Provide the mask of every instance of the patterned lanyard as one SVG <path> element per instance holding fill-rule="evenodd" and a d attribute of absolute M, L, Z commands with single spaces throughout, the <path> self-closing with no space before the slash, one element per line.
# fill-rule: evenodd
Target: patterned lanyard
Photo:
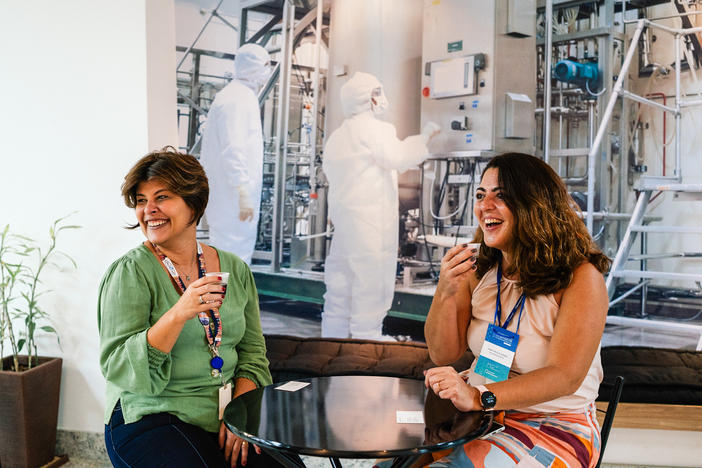
<path fill-rule="evenodd" d="M 219 347 L 221 343 L 222 329 L 220 315 L 218 309 L 211 309 L 207 312 L 202 312 L 198 313 L 198 318 L 204 329 L 208 347 L 211 355 L 210 364 L 212 368 L 211 375 L 215 377 L 221 376 L 221 372 L 223 365 L 223 360 L 219 355 Z M 186 287 L 179 275 L 173 263 L 159 248 L 156 244 L 152 243 L 153 248 L 172 277 L 181 290 L 181 294 L 185 292 Z M 197 242 L 198 274 L 199 279 L 205 276 L 206 271 L 204 257 L 201 245 Z"/>

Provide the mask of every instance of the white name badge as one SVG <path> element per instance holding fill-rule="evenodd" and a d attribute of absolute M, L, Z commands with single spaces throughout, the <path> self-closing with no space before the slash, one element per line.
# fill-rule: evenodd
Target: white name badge
<path fill-rule="evenodd" d="M 228 404 L 231 400 L 232 394 L 232 386 L 231 381 L 225 385 L 219 388 L 219 410 L 218 414 L 219 420 L 222 420 L 224 410 Z"/>
<path fill-rule="evenodd" d="M 493 324 L 489 324 L 486 335 L 474 372 L 494 382 L 507 380 L 514 357 L 519 339 L 519 335 L 510 331 L 498 327 Z"/>

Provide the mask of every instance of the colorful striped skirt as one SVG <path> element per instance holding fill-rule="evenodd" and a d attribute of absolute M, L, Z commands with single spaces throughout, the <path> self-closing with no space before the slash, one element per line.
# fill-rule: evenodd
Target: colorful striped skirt
<path fill-rule="evenodd" d="M 483 439 L 475 440 L 453 450 L 435 453 L 431 468 L 450 467 L 491 468 L 521 467 L 538 468 L 550 467 L 557 468 L 590 468 L 596 465 L 600 450 L 600 431 L 596 416 L 596 409 L 593 402 L 580 413 L 528 413 L 509 411 L 504 413 L 504 431 L 490 435 Z"/>

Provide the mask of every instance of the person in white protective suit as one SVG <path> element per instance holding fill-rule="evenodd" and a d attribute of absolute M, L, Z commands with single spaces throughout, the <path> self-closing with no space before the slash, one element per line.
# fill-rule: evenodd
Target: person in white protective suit
<path fill-rule="evenodd" d="M 334 230 L 329 254 L 325 262 L 325 282 L 324 309 L 322 315 L 322 337 L 348 337 L 370 339 L 389 339 L 382 336 L 382 322 L 392 303 L 396 274 L 399 222 L 397 173 L 421 163 L 428 156 L 427 143 L 440 129 L 435 123 L 428 123 L 420 135 L 411 136 L 402 141 L 397 138 L 395 126 L 376 118 L 389 106 L 381 83 L 371 74 L 357 72 L 341 89 L 341 104 L 346 120 L 329 136 L 324 150 L 323 169 L 329 181 L 328 209 Z"/>
<path fill-rule="evenodd" d="M 239 48 L 235 56 L 233 80 L 217 94 L 209 111 L 203 135 L 200 161 L 205 169 L 209 180 L 210 188 L 209 202 L 205 214 L 209 226 L 210 244 L 235 254 L 250 265 L 255 244 L 259 217 L 262 177 L 263 140 L 261 119 L 257 93 L 269 76 L 269 53 L 262 47 L 255 44 L 246 44 Z"/>

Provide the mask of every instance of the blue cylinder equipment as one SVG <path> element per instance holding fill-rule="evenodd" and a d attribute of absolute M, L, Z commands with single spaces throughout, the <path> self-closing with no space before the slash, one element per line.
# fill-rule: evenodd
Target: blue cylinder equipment
<path fill-rule="evenodd" d="M 599 71 L 596 63 L 590 62 L 586 62 L 582 63 L 571 60 L 561 60 L 555 66 L 553 70 L 553 76 L 556 80 L 577 85 L 592 92 L 596 92 L 599 86 Z"/>

